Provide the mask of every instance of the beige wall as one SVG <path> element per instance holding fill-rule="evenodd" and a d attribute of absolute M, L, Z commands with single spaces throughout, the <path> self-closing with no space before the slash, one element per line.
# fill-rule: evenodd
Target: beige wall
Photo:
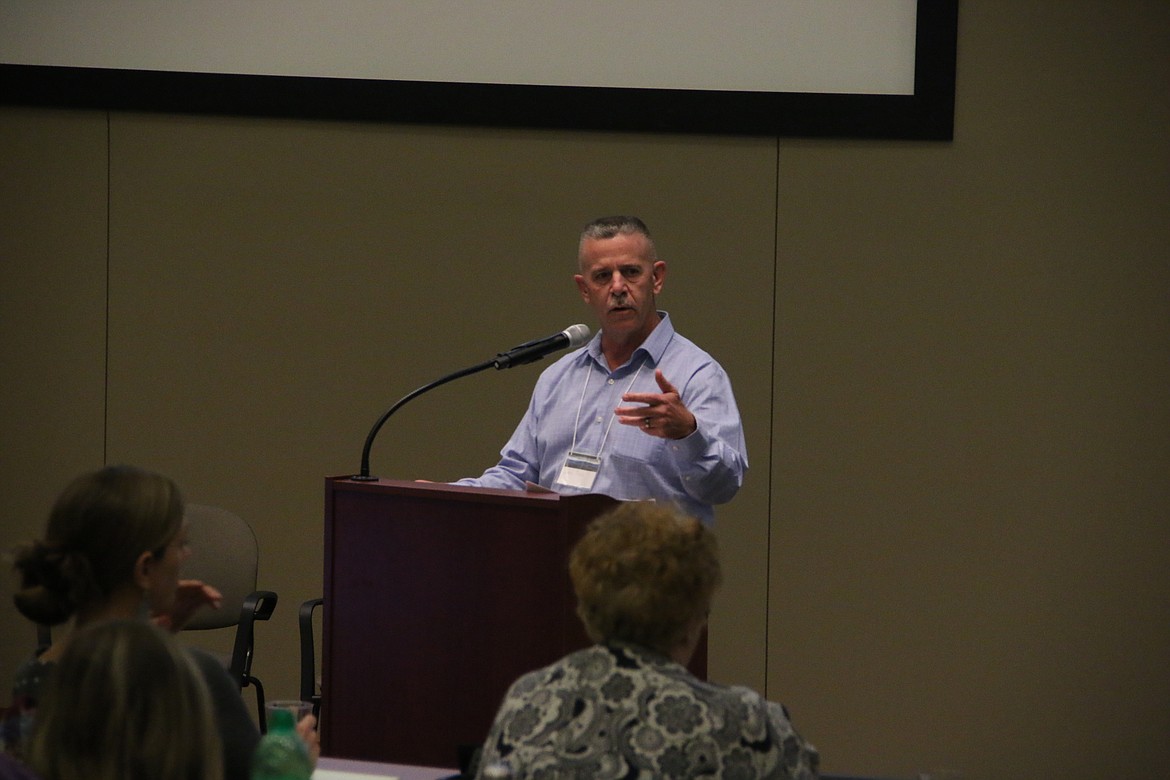
<path fill-rule="evenodd" d="M 1170 646 L 1170 394 L 1170 67 L 1167 5 L 1150 3 L 962 4 L 956 140 L 947 146 L 786 141 L 781 144 L 772 536 L 769 687 L 828 732 L 811 729 L 832 766 L 866 766 L 859 756 L 875 755 L 886 772 L 948 767 L 981 777 L 1159 777 L 1170 772 L 1170 678 L 1166 663 Z"/>
<path fill-rule="evenodd" d="M 633 211 L 647 218 L 672 266 L 663 302 L 683 330 L 725 362 L 749 427 L 750 481 L 718 521 L 729 580 L 712 619 L 712 676 L 761 688 L 789 705 L 799 728 L 823 750 L 827 771 L 898 775 L 950 767 L 970 778 L 1164 776 L 1170 765 L 1170 576 L 1170 319 L 1166 303 L 1170 287 L 1170 7 L 1163 3 L 1027 2 L 962 4 L 955 142 L 945 144 L 558 133 L 0 109 L 0 405 L 0 545 L 35 534 L 55 493 L 74 473 L 108 462 L 136 462 L 175 476 L 192 500 L 233 507 L 255 524 L 262 546 L 261 581 L 282 595 L 273 623 L 260 628 L 256 668 L 274 696 L 295 692 L 295 605 L 321 590 L 322 476 L 354 471 L 368 425 L 396 398 L 439 375 L 484 359 L 499 348 L 587 318 L 569 282 L 576 229 L 599 212 Z M 452 479 L 487 465 L 521 413 L 536 367 L 465 378 L 415 401 L 386 425 L 373 452 L 375 474 Z M 0 666 L 10 670 L 28 650 L 31 635 L 11 607 L 0 605 Z"/>

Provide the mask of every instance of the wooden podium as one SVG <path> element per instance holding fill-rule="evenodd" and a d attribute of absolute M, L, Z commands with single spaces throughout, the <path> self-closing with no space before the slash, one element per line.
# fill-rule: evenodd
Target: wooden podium
<path fill-rule="evenodd" d="M 324 756 L 434 766 L 456 766 L 458 744 L 482 744 L 507 686 L 522 674 L 548 664 L 589 642 L 577 618 L 567 567 L 568 553 L 590 520 L 616 502 L 600 495 L 565 496 L 388 480 L 362 482 L 342 477 L 326 479 L 321 743 Z"/>

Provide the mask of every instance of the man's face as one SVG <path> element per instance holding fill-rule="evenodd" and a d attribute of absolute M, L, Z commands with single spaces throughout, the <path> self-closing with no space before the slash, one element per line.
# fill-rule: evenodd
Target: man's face
<path fill-rule="evenodd" d="M 579 258 L 581 272 L 574 277 L 584 301 L 594 310 L 603 334 L 623 341 L 632 336 L 646 337 L 658 322 L 654 297 L 661 291 L 665 275 L 665 262 L 648 260 L 646 239 L 638 234 L 620 234 L 610 239 L 586 239 L 581 244 Z"/>

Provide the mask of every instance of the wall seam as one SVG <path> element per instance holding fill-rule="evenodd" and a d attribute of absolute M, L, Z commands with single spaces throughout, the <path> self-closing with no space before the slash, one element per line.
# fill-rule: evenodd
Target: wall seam
<path fill-rule="evenodd" d="M 103 465 L 108 465 L 109 449 L 110 342 L 110 319 L 111 311 L 110 300 L 111 278 L 111 221 L 112 199 L 112 173 L 111 112 L 106 110 L 106 167 L 106 199 L 105 272 L 105 311 L 103 399 L 103 418 L 102 429 Z"/>
<path fill-rule="evenodd" d="M 767 699 L 770 682 L 769 667 L 770 649 L 769 645 L 771 610 L 770 600 L 772 577 L 772 528 L 774 483 L 773 476 L 775 469 L 772 462 L 775 456 L 774 440 L 775 434 L 776 397 L 777 314 L 779 266 L 780 184 L 780 155 L 781 139 L 777 136 L 775 142 L 774 190 L 773 203 L 774 224 L 773 229 L 773 262 L 770 360 L 768 434 L 769 472 L 766 504 L 768 509 L 765 533 L 765 573 L 764 606 L 765 611 L 763 644 L 764 652 L 764 695 Z"/>

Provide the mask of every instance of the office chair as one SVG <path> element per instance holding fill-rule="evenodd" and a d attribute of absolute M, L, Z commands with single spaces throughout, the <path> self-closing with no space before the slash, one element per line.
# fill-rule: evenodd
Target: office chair
<path fill-rule="evenodd" d="M 256 589 L 259 553 L 257 540 L 251 526 L 239 516 L 223 508 L 189 503 L 186 508 L 187 534 L 193 553 L 183 568 L 182 577 L 201 580 L 217 588 L 224 595 L 220 610 L 201 609 L 183 629 L 200 631 L 235 628 L 234 647 L 229 657 L 221 657 L 230 677 L 242 688 L 253 687 L 256 693 L 257 716 L 261 733 L 266 733 L 265 695 L 262 683 L 251 672 L 254 649 L 254 622 L 269 620 L 277 602 L 277 593 Z"/>
<path fill-rule="evenodd" d="M 300 608 L 298 617 L 300 644 L 300 700 L 313 703 L 313 715 L 320 719 L 321 696 L 320 685 L 320 677 L 317 673 L 314 626 L 313 622 L 315 609 L 323 607 L 324 601 L 322 597 L 303 602 Z"/>

